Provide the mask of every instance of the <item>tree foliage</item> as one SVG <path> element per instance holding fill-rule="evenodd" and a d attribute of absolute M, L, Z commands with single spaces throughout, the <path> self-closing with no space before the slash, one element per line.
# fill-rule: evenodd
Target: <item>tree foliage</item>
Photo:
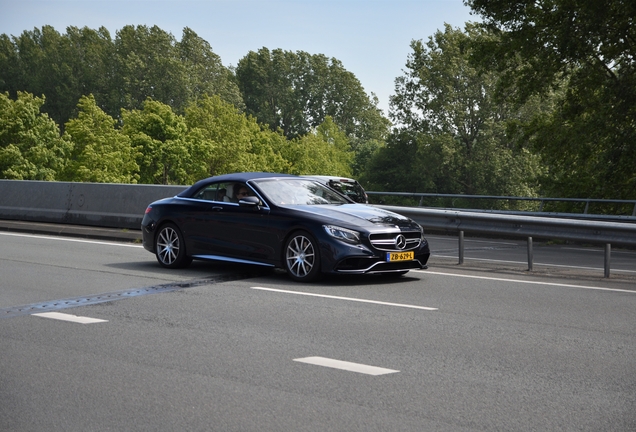
<path fill-rule="evenodd" d="M 258 124 L 255 119 L 240 112 L 234 107 L 222 101 L 217 97 L 204 97 L 186 109 L 186 119 L 193 141 L 197 143 L 193 165 L 197 167 L 200 177 L 240 171 L 260 171 L 299 174 L 319 174 L 350 175 L 351 150 L 346 136 L 328 116 L 321 125 L 308 134 L 289 140 L 279 131 L 272 131 L 265 126 Z"/>
<path fill-rule="evenodd" d="M 7 94 L 0 95 L 0 178 L 24 180 L 53 180 L 121 183 L 170 184 L 190 184 L 202 178 L 231 172 L 258 171 L 305 174 L 350 175 L 351 153 L 346 136 L 329 117 L 309 134 L 292 140 L 260 124 L 217 96 L 205 96 L 187 106 L 185 115 L 176 114 L 169 105 L 150 99 L 146 100 L 140 110 L 122 110 L 121 122 L 116 121 L 97 106 L 94 96 L 82 97 L 78 105 L 78 116 L 66 123 L 66 131 L 61 138 L 59 128 L 47 115 L 39 112 L 45 100 L 20 92 L 17 100 L 11 100 Z"/>
<path fill-rule="evenodd" d="M 135 109 L 122 111 L 123 126 L 122 131 L 131 141 L 132 146 L 139 155 L 138 161 L 139 167 L 140 182 L 146 184 L 187 184 L 191 182 L 189 172 L 192 161 L 192 154 L 187 136 L 187 125 L 184 117 L 175 113 L 169 106 L 158 101 L 148 99 L 140 110 Z"/>
<path fill-rule="evenodd" d="M 15 97 L 18 91 L 24 91 L 39 95 L 46 95 L 46 102 L 42 108 L 57 124 L 64 124 L 75 112 L 76 104 L 81 96 L 91 93 L 101 96 L 108 91 L 109 86 L 108 77 L 113 76 L 109 71 L 109 46 L 110 34 L 103 28 L 98 31 L 69 27 L 67 35 L 61 36 L 52 26 L 43 26 L 41 30 L 25 31 L 20 36 L 11 38 L 3 34 L 0 38 L 0 91 L 8 91 L 11 96 Z"/>
<path fill-rule="evenodd" d="M 547 95 L 556 90 L 564 94 L 551 116 L 541 115 L 528 124 L 527 135 L 550 170 L 543 180 L 544 192 L 557 196 L 634 199 L 636 195 L 636 177 L 633 165 L 636 154 L 636 3 L 628 0 L 595 1 L 591 0 L 467 0 L 466 4 L 483 17 L 486 26 L 499 36 L 497 40 L 483 41 L 478 47 L 476 58 L 481 65 L 500 72 L 500 93 L 514 93 L 521 103 L 533 95 Z"/>
<path fill-rule="evenodd" d="M 397 190 L 420 192 L 531 196 L 536 193 L 536 181 L 539 170 L 536 158 L 507 132 L 507 123 L 523 117 L 523 111 L 508 103 L 494 100 L 495 76 L 481 73 L 470 64 L 471 42 L 474 38 L 491 37 L 486 33 L 481 33 L 475 26 L 467 25 L 465 33 L 447 26 L 444 31 L 438 31 L 426 44 L 414 40 L 411 45 L 413 51 L 408 58 L 406 75 L 396 79 L 396 94 L 391 99 L 391 118 L 398 124 L 385 148 L 380 150 L 367 168 L 364 179 L 380 190 Z"/>
<path fill-rule="evenodd" d="M 286 172 L 289 165 L 280 154 L 281 141 L 286 141 L 281 135 L 262 128 L 254 119 L 243 114 L 233 106 L 224 102 L 217 96 L 204 97 L 193 103 L 187 108 L 185 118 L 196 146 L 194 162 L 199 177 L 205 177 L 229 172 L 252 171 L 261 171 Z"/>
<path fill-rule="evenodd" d="M 181 42 L 156 26 L 124 26 L 112 40 L 110 33 L 103 27 L 98 30 L 71 27 L 62 35 L 49 25 L 26 32 L 16 37 L 0 34 L 0 92 L 8 92 L 14 98 L 19 90 L 47 96 L 43 109 L 58 124 L 63 125 L 77 113 L 77 103 L 82 96 L 93 95 L 98 106 L 114 118 L 119 118 L 121 109 L 140 109 L 147 98 L 161 102 L 181 113 L 186 105 L 205 94 L 217 94 L 224 100 L 242 108 L 242 99 L 230 70 L 222 65 L 219 56 L 212 51 L 210 45 L 189 28 L 184 28 Z"/>
<path fill-rule="evenodd" d="M 390 124 L 377 107 L 377 98 L 373 95 L 369 97 L 354 74 L 346 70 L 340 61 L 320 54 L 314 55 L 302 51 L 294 52 L 277 49 L 271 51 L 265 47 L 255 52 L 251 52 L 239 61 L 236 70 L 236 76 L 245 104 L 247 113 L 256 117 L 259 122 L 266 124 L 273 130 L 281 129 L 286 137 L 292 139 L 308 134 L 328 117 L 345 133 L 353 150 L 370 142 L 383 143 L 388 133 Z"/>
<path fill-rule="evenodd" d="M 69 161 L 65 168 L 64 173 L 60 176 L 61 180 L 87 182 L 130 183 L 137 183 L 139 167 L 136 161 L 137 154 L 131 143 L 130 138 L 114 127 L 116 123 L 114 119 L 105 113 L 96 105 L 95 98 L 91 95 L 80 99 L 78 106 L 79 112 L 78 117 L 69 121 L 66 126 L 66 136 L 74 145 Z"/>
<path fill-rule="evenodd" d="M 234 171 L 260 171 L 357 176 L 371 189 L 447 193 L 636 199 L 636 25 L 636 3 L 625 0 L 464 0 L 485 21 L 460 31 L 447 26 L 425 42 L 413 40 L 404 75 L 397 78 L 390 114 L 395 128 L 377 107 L 377 100 L 339 60 L 322 55 L 263 48 L 245 55 L 234 70 L 224 66 L 209 44 L 186 26 L 180 40 L 157 27 L 125 26 L 112 37 L 104 27 L 97 29 L 68 27 L 63 35 L 48 25 L 16 36 L 0 35 L 0 177 L 21 179 L 188 184 L 203 177 Z"/>
<path fill-rule="evenodd" d="M 309 133 L 288 142 L 283 151 L 284 156 L 290 161 L 291 166 L 288 172 L 292 174 L 303 175 L 305 174 L 351 176 L 350 166 L 352 158 L 352 153 L 346 136 L 329 116 L 323 123 Z"/>
<path fill-rule="evenodd" d="M 66 164 L 72 148 L 72 143 L 61 138 L 59 129 L 55 122 L 46 115 L 41 113 L 40 109 L 45 101 L 28 93 L 18 92 L 16 100 L 10 99 L 8 94 L 0 94 L 0 176 L 5 179 L 26 180 L 56 180 L 59 173 L 63 171 Z"/>
<path fill-rule="evenodd" d="M 202 97 L 216 95 L 223 101 L 229 103 L 242 110 L 245 108 L 242 96 L 236 83 L 233 71 L 223 65 L 219 56 L 213 52 L 212 48 L 208 42 L 201 38 L 192 30 L 186 27 L 183 31 L 181 41 L 176 44 L 180 60 L 184 63 L 186 71 L 186 83 L 188 98 L 188 104 Z"/>

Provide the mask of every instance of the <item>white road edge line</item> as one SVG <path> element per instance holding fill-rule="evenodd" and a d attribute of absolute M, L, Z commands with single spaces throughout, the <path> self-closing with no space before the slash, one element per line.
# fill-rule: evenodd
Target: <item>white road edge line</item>
<path fill-rule="evenodd" d="M 404 304 L 393 303 L 370 300 L 356 298 L 352 298 L 328 295 L 311 293 L 285 290 L 270 288 L 262 287 L 251 287 L 251 289 L 275 292 L 300 295 L 317 297 L 333 299 L 375 304 L 389 306 L 394 306 L 398 307 L 418 309 L 423 310 L 435 311 L 439 309 L 437 308 L 425 307 L 421 306 Z"/>
<path fill-rule="evenodd" d="M 430 270 L 410 270 L 412 271 L 424 274 L 431 274 L 449 276 L 497 281 L 511 282 L 527 284 L 531 284 L 563 287 L 596 290 L 618 292 L 623 292 L 632 294 L 636 294 L 636 290 L 631 290 L 608 288 L 592 286 L 587 286 L 570 284 L 547 282 L 522 280 L 481 276 L 469 275 L 464 275 L 449 273 L 429 271 Z"/>
<path fill-rule="evenodd" d="M 95 318 L 85 317 L 68 314 L 61 313 L 57 312 L 47 312 L 45 313 L 39 313 L 31 314 L 34 316 L 65 321 L 73 322 L 83 324 L 99 323 L 104 322 L 108 322 L 108 320 L 97 319 Z"/>
<path fill-rule="evenodd" d="M 602 271 L 605 269 L 601 268 L 589 267 L 552 264 L 540 263 L 534 262 L 533 265 L 538 266 L 555 267 L 573 269 L 580 269 L 598 271 Z M 482 258 L 466 258 L 464 259 L 469 260 L 487 262 L 503 263 L 512 264 L 521 264 L 519 265 L 527 264 L 527 262 L 521 261 L 498 260 Z M 636 271 L 631 270 L 617 269 L 612 269 L 613 272 L 632 273 L 636 273 Z M 439 255 L 435 254 L 431 256 L 434 256 L 444 258 L 452 258 L 457 259 L 457 256 Z"/>
<path fill-rule="evenodd" d="M 572 250 L 589 252 L 593 252 L 601 254 L 605 253 L 603 252 L 605 251 L 601 248 L 588 248 L 590 249 L 584 248 L 566 247 L 562 247 L 559 249 L 566 250 Z M 612 249 L 611 254 L 613 255 L 612 256 L 620 254 L 625 255 L 636 255 L 636 253 L 634 252 L 628 252 L 628 251 Z"/>
<path fill-rule="evenodd" d="M 293 361 L 343 370 L 366 374 L 375 376 L 399 372 L 398 370 L 394 370 L 355 363 L 320 357 L 307 357 L 303 358 L 293 359 Z"/>
<path fill-rule="evenodd" d="M 130 244 L 124 243 L 99 241 L 79 239 L 62 237 L 52 236 L 47 236 L 27 234 L 20 234 L 14 233 L 0 232 L 0 235 L 20 237 L 27 237 L 31 238 L 52 240 L 72 242 L 84 243 L 105 245 L 137 248 L 141 248 L 144 246 L 137 244 Z"/>

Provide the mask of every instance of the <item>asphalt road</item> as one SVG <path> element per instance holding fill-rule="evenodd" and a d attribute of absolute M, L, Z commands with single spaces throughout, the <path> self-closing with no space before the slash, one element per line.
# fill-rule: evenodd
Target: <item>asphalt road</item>
<path fill-rule="evenodd" d="M 258 273 L 250 267 L 195 262 L 189 270 L 161 270 L 152 255 L 133 243 L 0 232 L 0 431 L 428 431 L 543 430 L 636 431 L 636 254 L 632 251 L 613 250 L 613 277 L 604 279 L 602 249 L 565 245 L 546 245 L 535 249 L 535 272 L 525 269 L 525 243 L 506 240 L 466 239 L 466 265 L 456 266 L 456 239 L 429 235 L 433 251 L 430 270 L 411 272 L 399 279 L 376 277 L 328 278 L 316 284 L 296 284 L 279 272 Z M 101 320 L 84 324 L 71 321 L 79 317 Z M 59 313 L 51 318 L 34 314 Z"/>

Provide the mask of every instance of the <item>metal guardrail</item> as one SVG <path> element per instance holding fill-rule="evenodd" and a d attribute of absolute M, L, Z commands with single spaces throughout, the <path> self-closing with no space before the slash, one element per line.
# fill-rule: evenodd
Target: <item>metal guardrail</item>
<path fill-rule="evenodd" d="M 601 199 L 579 198 L 557 198 L 535 197 L 496 196 L 482 195 L 446 194 L 422 193 L 390 192 L 367 191 L 367 195 L 384 196 L 393 196 L 413 198 L 419 198 L 418 206 L 422 207 L 425 198 L 471 199 L 480 200 L 524 201 L 529 202 L 540 202 L 539 212 L 543 212 L 545 203 L 558 202 L 585 203 L 585 208 L 583 214 L 588 214 L 590 204 L 628 204 L 633 206 L 632 217 L 636 217 L 636 200 L 617 200 Z"/>
<path fill-rule="evenodd" d="M 559 218 L 547 218 L 528 216 L 492 214 L 451 210 L 377 205 L 377 207 L 410 217 L 426 229 L 451 233 L 457 233 L 459 237 L 459 264 L 463 264 L 464 256 L 464 247 L 463 240 L 465 232 L 479 234 L 526 238 L 528 243 L 528 271 L 533 270 L 533 238 L 568 240 L 601 244 L 605 245 L 605 256 L 604 271 L 605 277 L 610 277 L 611 245 L 636 246 L 636 224 L 630 223 L 576 220 Z"/>
<path fill-rule="evenodd" d="M 138 229 L 146 206 L 152 201 L 179 193 L 186 186 L 135 185 L 92 183 L 78 183 L 0 180 L 0 219 L 23 221 L 43 222 L 100 227 L 129 228 Z M 605 276 L 609 278 L 610 270 L 611 245 L 636 246 L 636 223 L 581 220 L 559 217 L 544 217 L 471 211 L 378 205 L 378 206 L 412 218 L 422 225 L 425 229 L 457 233 L 459 237 L 459 262 L 463 263 L 464 248 L 463 243 L 464 232 L 479 234 L 524 238 L 528 239 L 528 269 L 532 271 L 532 237 L 567 240 L 605 244 Z M 436 194 L 413 194 L 382 192 L 378 194 L 409 196 L 427 196 Z"/>

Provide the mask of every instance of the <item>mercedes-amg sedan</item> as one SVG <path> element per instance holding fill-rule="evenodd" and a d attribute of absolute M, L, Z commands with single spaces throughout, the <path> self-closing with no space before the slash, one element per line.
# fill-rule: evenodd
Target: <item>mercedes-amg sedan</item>
<path fill-rule="evenodd" d="M 188 266 L 193 259 L 220 260 L 285 269 L 291 278 L 298 281 L 311 281 L 326 273 L 354 274 L 377 273 L 400 275 L 412 269 L 425 269 L 430 253 L 429 246 L 419 225 L 407 217 L 371 206 L 358 204 L 314 180 L 290 175 L 267 173 L 237 173 L 203 179 L 176 196 L 151 203 L 147 208 L 142 222 L 143 244 L 146 249 L 155 254 L 160 265 L 169 268 Z"/>

